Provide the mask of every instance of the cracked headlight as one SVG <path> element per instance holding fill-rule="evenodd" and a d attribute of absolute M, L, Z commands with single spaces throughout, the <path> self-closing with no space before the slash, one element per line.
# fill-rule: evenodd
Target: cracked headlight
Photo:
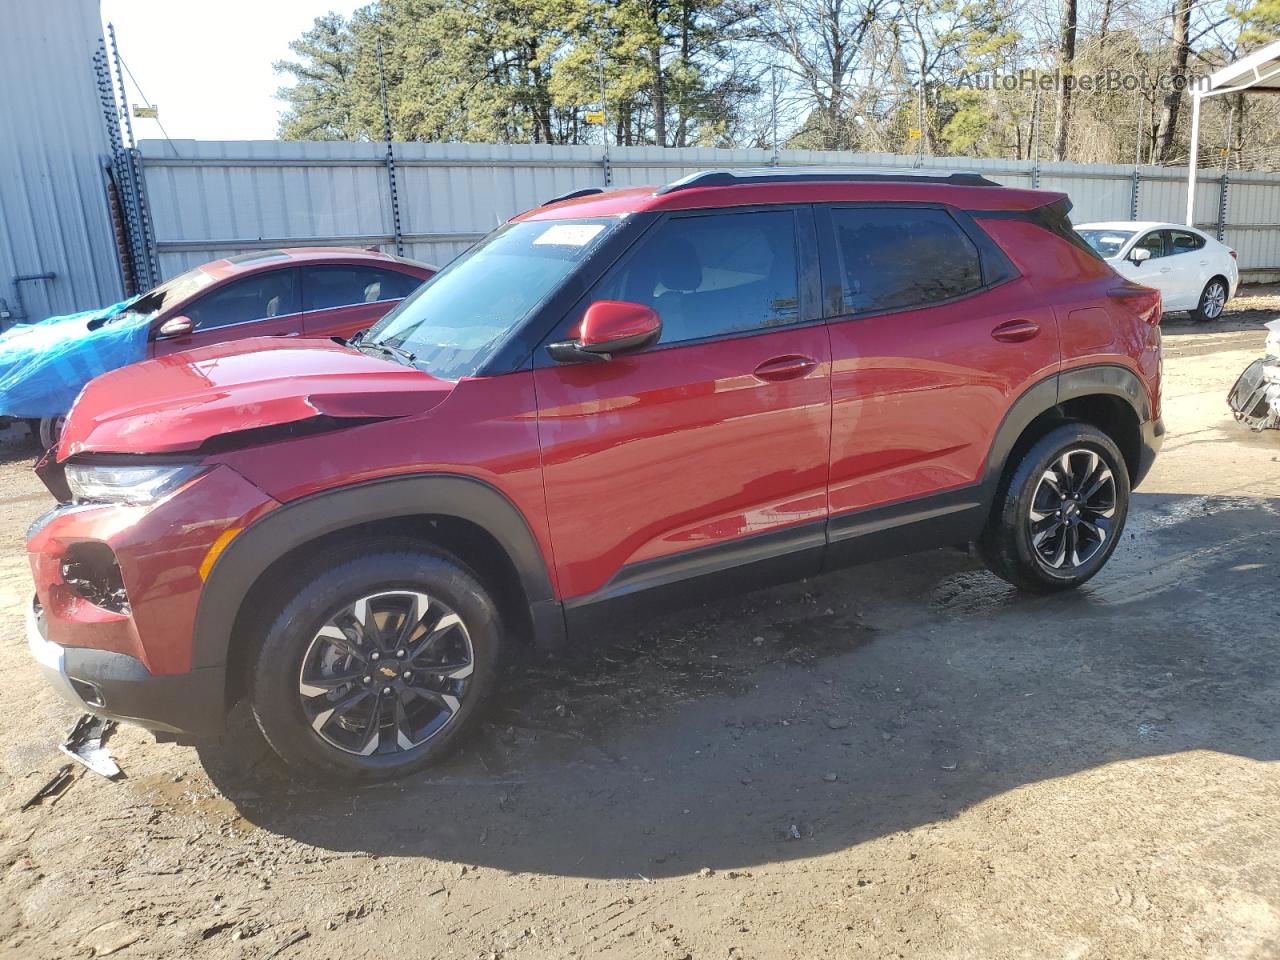
<path fill-rule="evenodd" d="M 76 502 L 118 503 L 136 505 L 153 503 L 174 490 L 203 470 L 202 464 L 107 465 L 103 464 L 70 463 L 65 466 L 66 480 Z"/>

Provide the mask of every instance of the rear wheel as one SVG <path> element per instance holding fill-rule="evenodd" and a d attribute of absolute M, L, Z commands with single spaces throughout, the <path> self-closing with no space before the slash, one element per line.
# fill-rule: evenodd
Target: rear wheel
<path fill-rule="evenodd" d="M 1203 290 L 1197 307 L 1192 313 L 1193 319 L 1197 322 L 1210 322 L 1220 320 L 1223 315 L 1228 296 L 1228 290 L 1226 282 L 1220 278 L 1216 277 L 1208 282 Z"/>
<path fill-rule="evenodd" d="M 979 546 L 990 570 L 1016 586 L 1034 592 L 1049 592 L 1077 587 L 1095 575 L 1106 563 L 1119 540 L 1126 519 L 1129 496 L 1129 478 L 1124 460 L 1111 438 L 1088 424 L 1067 423 L 1053 429 L 1028 449 L 1006 478 Z"/>
<path fill-rule="evenodd" d="M 380 541 L 338 554 L 299 577 L 264 636 L 251 677 L 251 702 L 254 715 L 270 746 L 289 764 L 319 776 L 346 779 L 385 779 L 415 772 L 438 760 L 474 727 L 496 683 L 503 646 L 501 621 L 495 604 L 471 571 L 449 555 L 432 551 L 413 541 Z"/>

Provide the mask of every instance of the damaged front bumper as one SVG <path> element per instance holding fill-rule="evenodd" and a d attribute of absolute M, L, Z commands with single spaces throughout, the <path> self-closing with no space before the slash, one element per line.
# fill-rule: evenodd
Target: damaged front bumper
<path fill-rule="evenodd" d="M 1237 420 L 1247 425 L 1253 430 L 1280 429 L 1280 357 L 1267 356 L 1252 362 L 1242 373 L 1228 394 L 1228 402 Z"/>
<path fill-rule="evenodd" d="M 50 687 L 79 709 L 98 716 L 135 723 L 162 734 L 195 739 L 216 736 L 222 729 L 224 671 L 208 668 L 177 675 L 154 675 L 135 657 L 108 651 L 62 646 L 48 638 L 44 613 L 37 598 L 33 598 L 25 616 L 28 645 Z"/>

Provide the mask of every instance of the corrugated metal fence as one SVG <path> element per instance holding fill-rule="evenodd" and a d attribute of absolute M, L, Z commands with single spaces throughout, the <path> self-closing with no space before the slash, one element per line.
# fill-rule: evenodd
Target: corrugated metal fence
<path fill-rule="evenodd" d="M 213 258 L 282 245 L 376 245 L 393 251 L 397 239 L 383 143 L 248 141 L 143 141 L 140 146 L 161 271 L 165 277 Z M 407 256 L 443 265 L 509 216 L 581 187 L 661 184 L 701 169 L 782 165 L 912 167 L 914 157 L 876 154 L 752 150 L 613 148 L 607 161 L 598 147 L 580 146 L 403 143 L 394 145 L 401 244 Z M 1074 199 L 1073 220 L 1182 220 L 1185 210 L 1186 168 L 1045 164 L 1036 169 L 1026 161 L 924 158 L 923 167 L 977 170 L 1006 185 L 1065 191 Z M 1280 275 L 1280 174 L 1201 172 L 1197 194 L 1197 224 L 1237 249 L 1244 269 Z"/>
<path fill-rule="evenodd" d="M 101 28 L 97 0 L 42 0 L 36 3 L 7 3 L 0 5 L 3 20 L 0 29 L 0 327 L 112 302 L 122 296 L 121 274 L 107 198 L 106 161 L 109 145 L 93 63 Z"/>

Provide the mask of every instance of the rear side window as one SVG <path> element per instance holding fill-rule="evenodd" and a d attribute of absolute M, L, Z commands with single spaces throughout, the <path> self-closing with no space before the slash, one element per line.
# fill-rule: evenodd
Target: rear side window
<path fill-rule="evenodd" d="M 207 330 L 229 325 L 273 318 L 300 312 L 297 285 L 297 270 L 290 268 L 264 272 L 231 282 L 191 302 L 182 312 L 191 318 L 195 330 Z"/>
<path fill-rule="evenodd" d="M 1204 237 L 1187 231 L 1170 230 L 1168 234 L 1170 242 L 1170 255 L 1195 251 L 1203 248 L 1206 242 Z"/>
<path fill-rule="evenodd" d="M 314 311 L 404 298 L 422 282 L 414 277 L 389 269 L 347 265 L 305 267 L 303 271 L 303 301 L 305 310 Z"/>
<path fill-rule="evenodd" d="M 721 214 L 670 218 L 645 235 L 635 251 L 605 276 L 586 301 L 617 300 L 650 305 L 663 320 L 662 343 L 687 341 L 789 324 L 799 319 L 795 213 L 789 210 L 772 211 Z"/>
<path fill-rule="evenodd" d="M 830 212 L 835 238 L 841 313 L 850 315 L 920 306 L 961 296 L 983 287 L 979 250 L 945 210 L 874 207 L 860 208 L 833 208 Z"/>

